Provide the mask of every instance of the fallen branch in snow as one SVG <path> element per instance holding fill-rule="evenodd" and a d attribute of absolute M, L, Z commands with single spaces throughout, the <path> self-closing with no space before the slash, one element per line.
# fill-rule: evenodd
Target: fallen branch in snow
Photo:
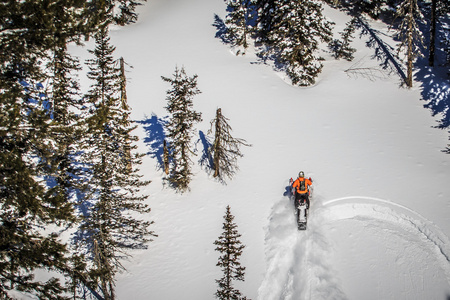
<path fill-rule="evenodd" d="M 351 67 L 348 69 L 344 71 L 349 77 L 353 76 L 356 77 L 361 77 L 374 81 L 378 79 L 384 79 L 388 77 L 388 75 L 386 71 L 379 67 L 362 67 L 361 59 Z"/>
<path fill-rule="evenodd" d="M 386 77 L 386 75 L 382 70 L 375 68 L 365 67 L 367 68 L 350 68 L 344 71 L 345 72 L 346 72 L 348 76 L 353 75 L 356 77 L 360 76 L 361 77 L 366 78 L 372 81 L 374 81 L 377 79 L 382 79 Z"/>

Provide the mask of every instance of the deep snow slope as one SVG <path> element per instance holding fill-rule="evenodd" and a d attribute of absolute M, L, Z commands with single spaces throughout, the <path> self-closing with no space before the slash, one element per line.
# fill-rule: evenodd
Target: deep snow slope
<path fill-rule="evenodd" d="M 117 56 L 123 56 L 133 68 L 129 70 L 128 98 L 133 109 L 132 117 L 139 122 L 140 151 L 147 154 L 141 172 L 152 182 L 144 192 L 150 194 L 148 202 L 153 212 L 147 217 L 155 221 L 152 229 L 159 235 L 146 251 L 133 252 L 133 258 L 123 263 L 128 271 L 117 277 L 117 299 L 212 299 L 217 286 L 215 280 L 221 277 L 213 242 L 220 236 L 226 205 L 230 205 L 246 248 L 240 261 L 246 268 L 245 282 L 235 285 L 250 299 L 446 299 L 450 294 L 449 246 L 450 224 L 450 156 L 441 152 L 447 145 L 447 132 L 432 128 L 435 122 L 420 100 L 420 84 L 410 90 L 400 88 L 397 76 L 384 74 L 372 81 L 361 76 L 350 77 L 344 71 L 356 65 L 374 69 L 378 63 L 372 56 L 375 50 L 366 47 L 367 36 L 357 34 L 353 46 L 358 49 L 354 62 L 336 61 L 325 51 L 321 54 L 326 58 L 324 69 L 316 85 L 308 88 L 293 87 L 269 65 L 261 63 L 251 50 L 246 56 L 237 57 L 217 37 L 216 17 L 224 20 L 226 6 L 222 0 L 150 0 L 140 10 L 140 22 L 111 33 Z M 202 93 L 194 98 L 194 108 L 203 114 L 203 122 L 197 125 L 198 133 L 194 140 L 198 156 L 193 158 L 195 175 L 190 193 L 178 194 L 163 185 L 163 172 L 158 168 L 166 101 L 166 91 L 170 88 L 159 76 L 172 76 L 176 66 L 184 66 L 188 75 L 198 74 L 198 86 Z M 235 137 L 245 138 L 253 146 L 243 148 L 244 157 L 239 160 L 240 170 L 233 180 L 224 185 L 215 180 L 198 164 L 205 146 L 199 138 L 207 132 L 218 106 L 230 121 Z M 289 178 L 295 176 L 301 169 L 314 179 L 314 189 L 309 228 L 305 233 L 295 230 L 293 206 L 283 194 Z M 349 17 L 328 7 L 325 14 L 336 23 L 336 32 L 341 31 Z M 372 26 L 387 34 L 383 39 L 392 44 L 386 25 L 372 21 Z"/>

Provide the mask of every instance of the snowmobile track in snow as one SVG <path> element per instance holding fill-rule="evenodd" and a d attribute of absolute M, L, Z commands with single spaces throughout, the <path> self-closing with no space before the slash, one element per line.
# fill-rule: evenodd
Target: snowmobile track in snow
<path fill-rule="evenodd" d="M 396 203 L 381 199 L 363 196 L 353 196 L 323 201 L 318 200 L 312 205 L 310 223 L 307 230 L 301 233 L 297 230 L 295 222 L 295 213 L 291 202 L 285 198 L 274 204 L 268 225 L 266 229 L 266 274 L 258 292 L 258 299 L 347 299 L 333 265 L 329 260 L 332 253 L 332 248 L 324 228 L 328 225 L 347 220 L 361 221 L 365 224 L 381 229 L 388 225 L 390 230 L 404 236 L 423 236 L 420 240 L 420 246 L 429 249 L 434 255 L 446 277 L 447 281 L 450 285 L 450 240 L 438 227 L 414 210 Z"/>
<path fill-rule="evenodd" d="M 429 247 L 434 248 L 437 258 L 441 261 L 449 283 L 450 283 L 450 239 L 435 225 L 417 212 L 409 208 L 396 203 L 381 199 L 361 196 L 355 196 L 351 197 L 345 197 L 322 202 L 322 208 L 335 207 L 332 209 L 339 213 L 333 213 L 334 218 L 325 219 L 330 222 L 332 221 L 353 218 L 362 218 L 375 219 L 396 224 L 404 230 L 413 234 L 419 234 L 424 236 L 429 243 Z"/>

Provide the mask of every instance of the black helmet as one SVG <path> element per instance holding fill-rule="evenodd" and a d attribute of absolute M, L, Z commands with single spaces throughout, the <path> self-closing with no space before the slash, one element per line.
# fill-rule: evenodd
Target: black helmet
<path fill-rule="evenodd" d="M 299 172 L 299 177 L 302 178 L 304 178 L 304 172 L 302 171 Z"/>

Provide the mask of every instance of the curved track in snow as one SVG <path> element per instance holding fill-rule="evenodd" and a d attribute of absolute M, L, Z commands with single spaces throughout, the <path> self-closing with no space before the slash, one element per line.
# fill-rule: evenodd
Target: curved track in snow
<path fill-rule="evenodd" d="M 322 201 L 316 199 L 311 209 L 308 229 L 304 232 L 300 232 L 296 229 L 293 205 L 286 197 L 274 204 L 266 232 L 266 260 L 267 268 L 265 277 L 258 291 L 258 299 L 353 299 L 358 295 L 370 292 L 373 298 L 384 298 L 394 299 L 400 295 L 427 295 L 435 287 L 439 290 L 435 294 L 443 299 L 450 289 L 450 240 L 441 230 L 414 210 L 386 200 L 362 196 L 356 196 Z M 348 281 L 357 282 L 358 271 L 362 277 L 371 271 L 382 271 L 386 267 L 386 276 L 378 280 L 374 278 L 374 287 L 355 287 Z M 422 274 L 418 274 L 424 268 L 431 269 Z M 367 268 L 363 271 L 361 265 L 367 264 Z M 426 276 L 433 277 L 435 281 L 428 280 Z"/>

